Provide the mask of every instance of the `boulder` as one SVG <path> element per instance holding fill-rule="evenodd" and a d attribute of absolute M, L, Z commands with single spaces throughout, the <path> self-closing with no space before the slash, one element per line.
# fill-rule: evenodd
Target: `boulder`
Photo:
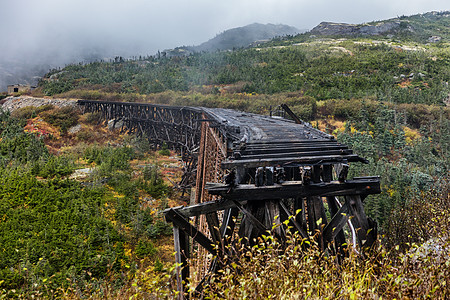
<path fill-rule="evenodd" d="M 107 124 L 108 130 L 112 131 L 117 129 L 121 129 L 124 125 L 124 123 L 122 119 L 112 119 L 108 121 L 108 126 Z"/>

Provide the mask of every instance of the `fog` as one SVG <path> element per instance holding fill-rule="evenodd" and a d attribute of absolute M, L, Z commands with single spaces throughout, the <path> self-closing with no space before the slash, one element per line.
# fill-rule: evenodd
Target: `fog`
<path fill-rule="evenodd" d="M 40 75 L 51 67 L 63 66 L 69 63 L 112 57 L 119 55 L 125 57 L 154 54 L 158 51 L 184 45 L 197 45 L 228 29 L 256 22 L 263 23 L 285 24 L 302 29 L 311 29 L 322 21 L 330 21 L 352 23 L 360 23 L 437 10 L 447 10 L 448 2 L 441 0 L 402 0 L 390 1 L 346 0 L 342 1 L 322 0 L 311 1 L 299 0 L 236 0 L 220 1 L 192 0 L 188 1 L 174 0 L 159 1 L 147 0 L 23 0 L 0 0 L 0 34 L 1 40 L 0 63 L 0 90 L 4 90 L 7 84 L 30 81 L 24 78 L 31 74 Z"/>

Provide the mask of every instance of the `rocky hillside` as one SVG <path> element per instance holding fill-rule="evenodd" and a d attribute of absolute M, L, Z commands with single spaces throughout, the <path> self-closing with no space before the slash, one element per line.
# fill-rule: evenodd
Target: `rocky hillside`
<path fill-rule="evenodd" d="M 362 25 L 342 23 L 325 22 L 321 22 L 318 26 L 314 27 L 311 31 L 312 34 L 321 35 L 377 35 L 382 34 L 399 29 L 401 24 L 401 21 L 394 21 L 390 22 L 381 22 L 374 25 L 366 24 Z"/>
<path fill-rule="evenodd" d="M 318 35 L 332 36 L 339 35 L 361 36 L 368 35 L 390 35 L 409 38 L 421 42 L 431 42 L 448 41 L 450 37 L 450 11 L 444 11 L 442 12 L 431 12 L 410 16 L 403 16 L 387 20 L 361 24 L 355 24 L 324 22 L 321 23 L 310 31 L 311 34 Z"/>

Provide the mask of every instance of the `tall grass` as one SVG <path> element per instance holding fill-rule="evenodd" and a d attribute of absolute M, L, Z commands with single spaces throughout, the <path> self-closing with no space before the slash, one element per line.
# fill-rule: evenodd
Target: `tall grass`
<path fill-rule="evenodd" d="M 351 251 L 338 263 L 335 255 L 320 251 L 317 243 L 301 239 L 294 234 L 287 239 L 287 249 L 271 236 L 263 237 L 258 245 L 248 249 L 242 247 L 237 260 L 227 261 L 224 267 L 210 279 L 209 284 L 199 298 L 214 299 L 405 299 L 449 299 L 450 295 L 450 219 L 448 207 L 445 211 L 434 216 L 441 225 L 439 229 L 440 236 L 432 238 L 423 244 L 408 244 L 403 253 L 398 246 L 390 250 L 380 246 L 364 256 Z"/>

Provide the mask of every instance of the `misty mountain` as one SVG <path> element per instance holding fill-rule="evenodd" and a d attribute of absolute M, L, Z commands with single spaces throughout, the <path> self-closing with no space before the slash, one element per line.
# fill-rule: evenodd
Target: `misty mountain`
<path fill-rule="evenodd" d="M 80 62 L 84 63 L 112 58 L 117 54 L 126 57 L 140 54 L 128 51 L 127 54 L 114 50 L 114 45 L 110 45 L 101 47 L 93 45 L 92 47 L 79 48 L 65 46 L 65 39 L 61 45 L 53 44 L 49 47 L 32 52 L 20 52 L 10 57 L 4 55 L 0 57 L 0 92 L 6 91 L 7 85 L 20 83 L 35 85 L 39 79 L 52 68 L 62 67 L 68 64 Z M 361 24 L 353 24 L 322 22 L 307 34 L 321 36 L 365 36 L 369 35 L 392 36 L 401 39 L 405 38 L 419 42 L 431 42 L 448 41 L 450 37 L 450 11 L 432 12 L 410 16 L 401 16 L 396 18 Z M 194 52 L 228 50 L 255 45 L 260 41 L 269 40 L 278 36 L 295 35 L 304 31 L 287 25 L 261 24 L 255 23 L 245 26 L 227 30 L 217 35 L 213 38 L 197 46 L 184 46 L 162 52 L 168 56 L 182 56 Z"/>
<path fill-rule="evenodd" d="M 19 61 L 10 60 L 6 61 L 5 60 L 0 62 L 0 92 L 6 91 L 7 85 L 16 84 L 36 85 L 40 77 L 50 70 L 50 66 L 45 64 L 40 65 L 25 64 Z"/>
<path fill-rule="evenodd" d="M 190 49 L 198 52 L 203 51 L 230 50 L 234 48 L 246 47 L 258 41 L 266 41 L 278 36 L 294 35 L 303 32 L 303 31 L 291 26 L 279 24 L 279 25 L 254 23 L 246 26 L 227 30 L 206 42 Z"/>
<path fill-rule="evenodd" d="M 8 85 L 17 84 L 24 84 L 33 86 L 37 85 L 40 78 L 52 69 L 61 68 L 68 64 L 77 63 L 87 63 L 100 60 L 107 55 L 107 50 L 103 51 L 88 49 L 81 49 L 76 52 L 69 52 L 59 47 L 54 47 L 56 48 L 40 52 L 32 52 L 25 54 L 21 53 L 16 57 L 7 57 L 9 56 L 0 57 L 0 92 L 6 91 Z M 61 50 L 61 54 L 57 52 Z"/>
<path fill-rule="evenodd" d="M 49 53 L 34 54 L 33 57 L 37 57 L 34 61 L 29 58 L 26 60 L 0 58 L 0 91 L 6 91 L 7 85 L 20 83 L 25 84 L 36 85 L 39 79 L 52 68 L 62 67 L 67 64 L 80 62 L 85 63 L 106 59 L 115 56 L 107 48 L 98 49 L 82 49 L 69 51 L 59 48 L 64 52 L 69 52 L 64 55 L 65 59 L 57 59 L 62 54 L 58 53 L 49 54 Z M 165 50 L 165 54 L 169 56 L 186 55 L 193 52 L 224 50 L 249 46 L 251 44 L 258 41 L 269 40 L 275 37 L 280 36 L 292 35 L 302 32 L 294 27 L 285 25 L 263 24 L 254 23 L 246 26 L 231 29 L 219 34 L 215 37 L 197 46 L 187 47 L 179 47 L 172 50 Z"/>
<path fill-rule="evenodd" d="M 194 52 L 208 52 L 228 50 L 232 50 L 238 48 L 246 47 L 254 45 L 255 43 L 268 41 L 276 37 L 291 35 L 295 35 L 307 31 L 305 30 L 300 30 L 291 26 L 280 24 L 266 24 L 254 23 L 252 24 L 227 30 L 217 35 L 213 38 L 197 46 L 185 46 L 174 48 L 176 49 L 165 50 L 165 54 L 172 56 L 187 55 Z"/>

